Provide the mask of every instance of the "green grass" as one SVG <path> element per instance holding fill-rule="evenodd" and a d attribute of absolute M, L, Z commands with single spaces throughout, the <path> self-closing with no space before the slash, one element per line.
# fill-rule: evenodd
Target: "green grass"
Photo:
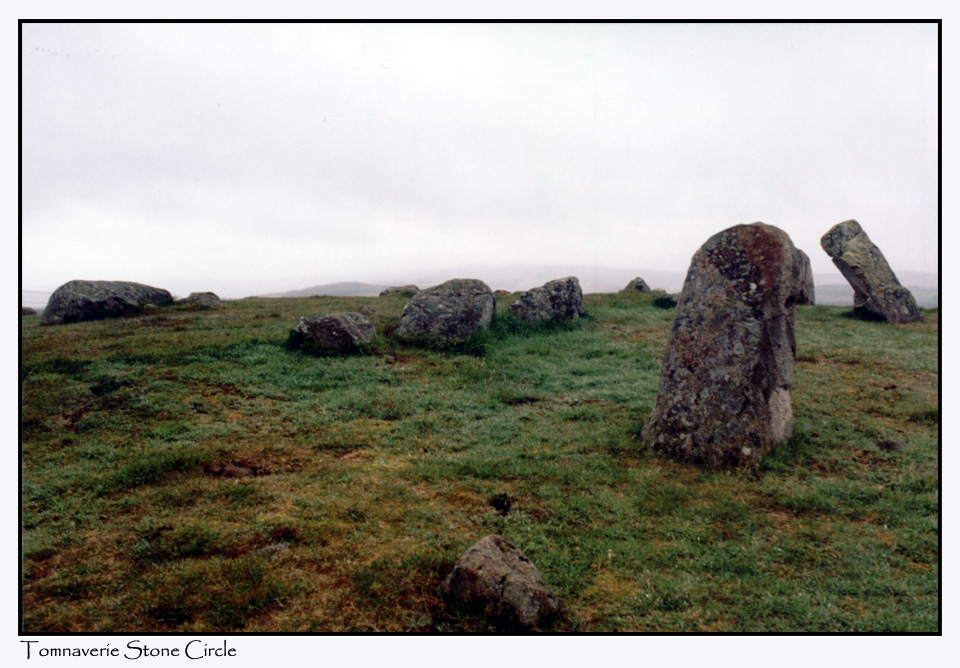
<path fill-rule="evenodd" d="M 498 533 L 525 551 L 563 601 L 565 613 L 556 631 L 935 632 L 939 630 L 939 312 L 927 311 L 923 323 L 895 325 L 849 318 L 841 307 L 799 307 L 796 311 L 795 436 L 754 470 L 714 471 L 661 459 L 644 449 L 638 436 L 656 395 L 660 362 L 674 313 L 655 304 L 652 295 L 587 295 L 587 317 L 575 323 L 527 327 L 506 311 L 513 297 L 500 298 L 494 327 L 453 350 L 399 343 L 393 336 L 405 298 L 245 299 L 206 312 L 173 306 L 154 316 L 57 326 L 21 319 L 23 626 L 29 632 L 485 631 L 485 621 L 445 605 L 438 586 L 465 549 L 487 533 Z M 379 336 L 353 355 L 320 357 L 287 347 L 289 332 L 300 316 L 355 309 L 370 304 Z M 229 463 L 254 473 L 240 478 L 214 474 Z"/>

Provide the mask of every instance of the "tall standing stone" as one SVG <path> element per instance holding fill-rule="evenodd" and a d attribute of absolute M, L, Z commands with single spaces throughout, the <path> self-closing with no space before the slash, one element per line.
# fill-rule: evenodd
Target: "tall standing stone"
<path fill-rule="evenodd" d="M 796 304 L 801 305 L 811 305 L 815 304 L 815 291 L 813 275 L 809 256 L 803 251 L 797 248 L 801 269 Z"/>
<path fill-rule="evenodd" d="M 676 459 L 721 467 L 758 462 L 763 455 L 791 436 L 794 424 L 790 394 L 795 351 L 793 306 L 797 298 L 801 269 L 798 253 L 787 234 L 773 226 L 755 223 L 732 227 L 711 237 L 694 255 L 682 290 L 664 356 L 655 406 L 643 430 L 643 440 L 657 452 Z"/>
<path fill-rule="evenodd" d="M 879 248 L 872 242 L 856 220 L 850 220 L 834 225 L 821 239 L 821 246 L 854 289 L 854 309 L 869 315 L 897 323 L 913 322 L 922 319 L 922 313 L 917 305 L 911 292 L 901 285 Z"/>

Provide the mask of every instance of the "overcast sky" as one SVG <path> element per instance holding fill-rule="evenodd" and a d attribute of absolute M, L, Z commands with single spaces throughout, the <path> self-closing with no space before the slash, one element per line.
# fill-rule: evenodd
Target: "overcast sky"
<path fill-rule="evenodd" d="M 938 25 L 934 24 L 26 24 L 22 25 L 22 283 L 24 289 L 51 290 L 70 279 L 135 280 L 180 294 L 211 289 L 227 299 L 338 281 L 409 282 L 428 274 L 484 265 L 541 265 L 685 272 L 694 252 L 709 236 L 734 224 L 762 221 L 780 227 L 811 257 L 815 274 L 838 274 L 818 242 L 833 224 L 855 217 L 883 251 L 894 270 L 938 272 Z"/>

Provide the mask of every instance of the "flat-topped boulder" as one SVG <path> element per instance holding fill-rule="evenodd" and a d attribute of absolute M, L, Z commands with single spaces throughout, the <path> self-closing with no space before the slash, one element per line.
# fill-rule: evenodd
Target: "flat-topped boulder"
<path fill-rule="evenodd" d="M 476 332 L 489 327 L 495 314 L 496 300 L 493 292 L 484 282 L 477 279 L 454 279 L 421 291 L 411 298 L 402 311 L 397 336 L 403 339 L 423 341 L 444 346 L 463 342 Z"/>
<path fill-rule="evenodd" d="M 577 277 L 567 277 L 550 281 L 542 286 L 532 289 L 522 294 L 517 301 L 510 306 L 510 311 L 515 314 L 524 322 L 529 322 L 578 319 L 584 312 L 582 292 Z"/>
<path fill-rule="evenodd" d="M 922 319 L 922 314 L 911 292 L 901 285 L 879 248 L 872 242 L 856 220 L 849 220 L 833 226 L 821 239 L 821 246 L 854 289 L 854 309 L 865 315 L 898 323 L 912 322 Z"/>
<path fill-rule="evenodd" d="M 732 227 L 711 237 L 694 255 L 680 296 L 661 367 L 661 374 L 655 404 L 642 432 L 643 441 L 657 452 L 671 458 L 722 468 L 758 462 L 763 455 L 791 437 L 794 423 L 791 400 L 795 348 L 793 306 L 796 301 L 800 275 L 799 256 L 788 235 L 774 226 L 757 223 Z"/>
<path fill-rule="evenodd" d="M 488 535 L 477 542 L 463 554 L 441 586 L 441 593 L 448 602 L 462 606 L 471 611 L 483 614 L 490 623 L 502 629 L 526 631 L 548 628 L 560 615 L 560 601 L 550 590 L 534 564 L 516 547 L 498 535 Z"/>
<path fill-rule="evenodd" d="M 59 324 L 84 321 L 133 316 L 141 313 L 146 305 L 164 306 L 173 302 L 173 296 L 166 290 L 135 282 L 72 280 L 56 289 L 51 296 L 43 313 L 44 322 L 50 324 Z"/>
<path fill-rule="evenodd" d="M 354 312 L 340 312 L 300 318 L 293 332 L 293 347 L 306 349 L 313 353 L 326 354 L 350 353 L 357 351 L 362 343 L 370 342 L 376 335 L 376 329 L 362 314 Z"/>

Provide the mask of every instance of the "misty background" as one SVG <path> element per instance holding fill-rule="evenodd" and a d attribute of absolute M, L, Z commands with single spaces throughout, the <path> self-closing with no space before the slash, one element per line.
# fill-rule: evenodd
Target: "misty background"
<path fill-rule="evenodd" d="M 851 292 L 818 243 L 833 224 L 858 219 L 905 286 L 936 291 L 939 274 L 938 163 L 938 27 L 936 23 L 658 24 L 26 24 L 21 25 L 21 296 L 23 305 L 42 306 L 54 288 L 71 279 L 132 280 L 168 289 L 177 296 L 209 289 L 228 299 L 351 282 L 378 286 L 414 283 L 423 288 L 453 277 L 484 279 L 493 289 L 522 290 L 562 276 L 578 275 L 585 292 L 619 291 L 634 275 L 671 292 L 679 289 L 693 253 L 714 233 L 736 224 L 761 221 L 781 227 L 811 258 L 819 303 L 827 303 L 830 282 Z"/>

